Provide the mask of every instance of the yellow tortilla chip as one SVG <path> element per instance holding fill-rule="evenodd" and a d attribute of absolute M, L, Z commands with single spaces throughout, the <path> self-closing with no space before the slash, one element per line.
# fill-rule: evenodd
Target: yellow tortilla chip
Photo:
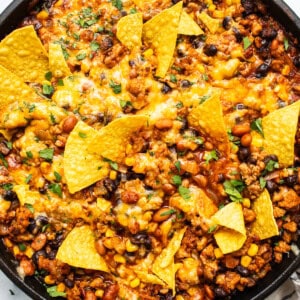
<path fill-rule="evenodd" d="M 34 100 L 41 99 L 35 92 L 35 91 L 22 81 L 19 77 L 12 73 L 8 70 L 0 65 L 0 111 L 13 102 L 22 101 L 32 102 Z"/>
<path fill-rule="evenodd" d="M 99 132 L 94 129 L 83 122 L 79 121 L 69 136 L 65 147 L 64 158 L 64 171 L 66 180 L 70 193 L 74 193 L 104 178 L 109 174 L 108 165 L 102 159 L 97 148 L 99 146 L 96 141 L 96 138 Z"/>
<path fill-rule="evenodd" d="M 265 151 L 269 154 L 273 154 L 277 155 L 279 163 L 283 167 L 287 167 L 293 165 L 294 161 L 294 146 L 299 114 L 300 106 L 300 101 L 299 101 L 290 105 L 272 112 L 262 119 L 262 124 L 264 135 L 264 139 L 263 146 Z"/>
<path fill-rule="evenodd" d="M 0 64 L 21 78 L 25 82 L 43 82 L 45 79 L 45 75 L 49 70 L 48 55 L 36 33 L 33 26 L 32 25 L 24 27 L 15 30 L 3 39 L 0 44 Z"/>
<path fill-rule="evenodd" d="M 56 257 L 59 260 L 70 265 L 71 266 L 88 269 L 104 271 L 105 272 L 109 272 L 109 270 L 104 259 L 100 256 L 96 250 L 95 245 L 95 240 L 93 232 L 89 226 L 83 226 L 79 227 L 75 227 L 67 236 L 59 248 Z"/>
<path fill-rule="evenodd" d="M 13 190 L 17 195 L 18 198 L 21 205 L 28 204 L 34 205 L 35 202 L 41 198 L 41 194 L 37 191 L 32 191 L 29 189 L 29 185 L 25 184 L 22 184 L 18 185 L 14 185 Z"/>
<path fill-rule="evenodd" d="M 54 77 L 59 78 L 71 75 L 71 72 L 68 66 L 64 57 L 62 49 L 60 44 L 53 43 L 49 43 L 49 68 L 52 73 Z"/>
<path fill-rule="evenodd" d="M 212 217 L 212 221 L 219 225 L 224 227 L 219 229 L 218 229 L 214 236 L 218 245 L 224 255 L 225 254 L 230 253 L 239 250 L 243 245 L 246 239 L 246 230 L 245 226 L 243 213 L 241 204 L 236 202 L 231 202 L 221 209 L 215 214 Z"/>
<path fill-rule="evenodd" d="M 188 122 L 193 126 L 198 129 L 202 132 L 208 135 L 215 141 L 217 141 L 217 146 L 220 151 L 226 154 L 230 151 L 230 144 L 225 123 L 223 116 L 222 106 L 218 94 L 215 94 L 203 103 L 192 109 L 188 117 Z"/>
<path fill-rule="evenodd" d="M 213 34 L 217 32 L 217 31 L 220 27 L 220 21 L 211 17 L 205 12 L 201 12 L 198 17 L 208 30 Z"/>
<path fill-rule="evenodd" d="M 143 36 L 144 40 L 152 46 L 156 51 L 158 62 L 158 66 L 156 72 L 156 76 L 161 77 L 165 76 L 171 64 L 172 59 L 176 44 L 178 29 L 179 22 L 182 9 L 182 0 L 175 5 L 170 8 L 164 10 L 145 23 L 143 26 Z"/>
<path fill-rule="evenodd" d="M 125 116 L 121 118 L 115 120 L 110 123 L 106 126 L 100 129 L 99 133 L 97 136 L 97 152 L 101 154 L 104 158 L 109 159 L 113 161 L 120 162 L 125 158 L 125 149 L 129 139 L 132 134 L 147 124 L 148 117 L 140 115 L 136 115 L 132 116 Z"/>
<path fill-rule="evenodd" d="M 182 11 L 180 18 L 178 29 L 178 34 L 189 35 L 200 35 L 204 33 L 203 31 L 193 19 L 190 15 L 183 10 Z"/>
<path fill-rule="evenodd" d="M 134 271 L 139 279 L 144 282 L 147 283 L 156 284 L 164 286 L 165 285 L 164 282 L 155 275 L 154 274 L 150 274 L 146 271 L 142 271 L 134 270 Z"/>
<path fill-rule="evenodd" d="M 252 206 L 252 208 L 256 214 L 256 219 L 252 225 L 251 231 L 255 234 L 262 240 L 279 234 L 278 227 L 275 218 L 274 218 L 272 202 L 269 194 L 266 188 L 259 197 L 260 198 L 256 199 Z"/>
<path fill-rule="evenodd" d="M 117 37 L 121 42 L 123 44 L 130 49 L 134 48 L 136 46 L 141 46 L 142 44 L 142 38 L 143 22 L 142 13 L 134 13 L 136 14 L 132 14 L 122 17 L 117 24 Z"/>

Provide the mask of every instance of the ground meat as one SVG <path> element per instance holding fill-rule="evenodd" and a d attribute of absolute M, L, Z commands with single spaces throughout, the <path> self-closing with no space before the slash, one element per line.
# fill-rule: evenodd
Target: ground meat
<path fill-rule="evenodd" d="M 284 193 L 283 196 L 283 201 L 281 201 L 277 204 L 281 207 L 286 209 L 290 209 L 300 204 L 300 198 L 294 190 L 291 189 L 287 191 L 289 192 Z"/>

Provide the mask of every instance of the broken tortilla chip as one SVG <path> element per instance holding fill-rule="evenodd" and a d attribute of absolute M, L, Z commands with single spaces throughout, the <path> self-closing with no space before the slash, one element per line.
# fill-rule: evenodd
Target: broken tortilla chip
<path fill-rule="evenodd" d="M 54 43 L 50 43 L 49 46 L 49 68 L 52 73 L 54 77 L 59 78 L 71 75 L 71 72 L 64 57 L 62 49 L 60 44 Z"/>
<path fill-rule="evenodd" d="M 224 119 L 223 115 L 222 106 L 218 94 L 214 94 L 208 99 L 203 103 L 193 108 L 188 116 L 188 122 L 194 127 L 199 129 L 199 131 L 204 133 L 210 136 L 213 140 L 217 142 L 217 146 L 220 151 L 225 154 L 229 153 L 230 149 L 230 144 Z"/>
<path fill-rule="evenodd" d="M 101 154 L 105 158 L 113 161 L 120 162 L 124 159 L 126 154 L 125 152 L 126 146 L 131 135 L 147 124 L 148 117 L 140 115 L 136 115 L 134 116 L 126 116 L 116 119 L 108 124 L 108 125 L 100 129 L 99 133 L 97 135 L 97 152 Z"/>
<path fill-rule="evenodd" d="M 70 193 L 74 193 L 106 177 L 109 171 L 107 163 L 103 161 L 99 153 L 98 148 L 99 145 L 95 142 L 98 132 L 80 120 L 69 135 L 65 148 L 64 157 L 64 171 L 66 180 Z"/>
<path fill-rule="evenodd" d="M 178 27 L 178 34 L 189 35 L 200 35 L 204 33 L 202 29 L 199 26 L 193 19 L 190 15 L 183 10 L 182 11 Z"/>
<path fill-rule="evenodd" d="M 255 200 L 252 206 L 253 211 L 256 213 L 256 218 L 252 225 L 251 231 L 256 235 L 262 240 L 279 234 L 278 226 L 274 217 L 273 210 L 272 201 L 270 197 L 269 193 L 265 188 L 260 196 Z"/>
<path fill-rule="evenodd" d="M 299 101 L 290 105 L 272 112 L 262 119 L 262 125 L 264 134 L 264 138 L 263 145 L 265 151 L 269 154 L 275 154 L 278 158 L 279 164 L 283 167 L 287 167 L 293 165 L 294 161 L 294 146 L 297 127 L 300 107 L 300 101 Z"/>
<path fill-rule="evenodd" d="M 72 266 L 82 268 L 94 270 L 98 270 L 106 272 L 109 272 L 109 270 L 104 259 L 99 255 L 95 247 L 95 238 L 93 232 L 89 226 L 74 227 L 71 232 L 67 236 L 59 248 L 57 253 L 56 258 L 57 259 Z"/>
<path fill-rule="evenodd" d="M 34 205 L 36 201 L 40 199 L 41 198 L 41 194 L 37 191 L 32 191 L 29 189 L 29 185 L 25 184 L 18 184 L 20 185 L 15 185 L 13 186 L 13 190 L 17 195 L 19 201 L 21 205 L 29 204 Z"/>
<path fill-rule="evenodd" d="M 198 17 L 200 20 L 210 32 L 211 33 L 213 34 L 217 32 L 220 27 L 220 21 L 217 19 L 211 17 L 205 12 L 201 12 Z"/>
<path fill-rule="evenodd" d="M 176 44 L 178 29 L 179 22 L 182 9 L 182 0 L 175 5 L 170 8 L 164 10 L 145 23 L 143 26 L 143 37 L 146 42 L 155 49 L 158 61 L 158 66 L 156 72 L 156 76 L 161 77 L 165 76 L 171 64 L 172 59 Z"/>
<path fill-rule="evenodd" d="M 141 46 L 142 42 L 142 38 L 143 22 L 142 13 L 134 13 L 136 14 L 132 14 L 122 17 L 117 24 L 117 37 L 121 42 L 124 45 L 130 49 L 131 49 L 137 46 Z"/>
<path fill-rule="evenodd" d="M 212 216 L 212 220 L 216 225 L 223 226 L 223 228 L 218 229 L 214 235 L 217 243 L 223 254 L 231 253 L 240 249 L 243 245 L 246 239 L 246 230 L 245 226 L 243 213 L 241 204 L 236 202 L 231 202 L 225 206 Z"/>
<path fill-rule="evenodd" d="M 45 75 L 49 70 L 48 55 L 36 33 L 33 26 L 32 25 L 24 27 L 15 30 L 3 39 L 0 44 L 0 64 L 21 78 L 25 82 L 37 82 L 42 83 L 45 79 Z"/>

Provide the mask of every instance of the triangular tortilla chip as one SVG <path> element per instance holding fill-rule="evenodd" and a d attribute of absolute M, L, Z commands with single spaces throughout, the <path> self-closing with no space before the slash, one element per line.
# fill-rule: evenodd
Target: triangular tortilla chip
<path fill-rule="evenodd" d="M 222 106 L 218 94 L 215 94 L 212 96 L 203 103 L 193 108 L 188 116 L 188 121 L 192 127 L 193 126 L 198 129 L 202 132 L 210 136 L 213 140 L 217 142 L 217 146 L 219 150 L 225 154 L 228 154 L 230 150 L 230 144 L 225 123 L 223 116 Z"/>
<path fill-rule="evenodd" d="M 287 167 L 293 165 L 294 161 L 294 146 L 299 114 L 300 106 L 300 100 L 298 102 L 272 112 L 262 119 L 262 124 L 264 135 L 264 139 L 263 146 L 265 151 L 269 154 L 273 154 L 277 155 L 279 163 L 283 167 Z"/>
<path fill-rule="evenodd" d="M 180 18 L 178 29 L 178 34 L 189 35 L 199 35 L 204 33 L 202 29 L 199 26 L 193 19 L 190 15 L 183 10 L 182 11 Z"/>
<path fill-rule="evenodd" d="M 59 78 L 71 75 L 71 72 L 68 66 L 64 57 L 62 49 L 60 44 L 54 43 L 50 43 L 49 46 L 49 68 L 52 73 L 54 77 Z"/>
<path fill-rule="evenodd" d="M 3 39 L 0 44 L 0 64 L 21 78 L 25 82 L 37 82 L 42 83 L 45 79 L 45 75 L 49 70 L 48 55 L 34 29 L 33 25 L 28 26 L 17 29 L 12 32 Z"/>
<path fill-rule="evenodd" d="M 158 66 L 156 72 L 156 76 L 163 78 L 166 74 L 171 64 L 172 59 L 176 44 L 178 29 L 179 22 L 182 9 L 182 0 L 175 5 L 170 8 L 164 10 L 145 23 L 143 26 L 143 37 L 145 41 L 155 48 L 158 61 Z"/>
<path fill-rule="evenodd" d="M 59 248 L 57 253 L 56 258 L 57 259 L 72 266 L 87 269 L 104 271 L 105 272 L 109 272 L 109 270 L 104 259 L 99 255 L 95 247 L 95 239 L 93 231 L 91 230 L 89 226 L 83 226 L 79 227 L 75 227 L 67 236 Z"/>
<path fill-rule="evenodd" d="M 97 148 L 99 146 L 96 141 L 96 138 L 99 132 L 94 129 L 83 122 L 79 121 L 69 136 L 65 147 L 64 158 L 64 168 L 65 176 L 70 193 L 74 193 L 106 177 L 109 171 L 107 165 L 102 159 Z"/>
<path fill-rule="evenodd" d="M 29 189 L 29 185 L 25 184 L 21 184 L 19 185 L 14 185 L 13 190 L 17 195 L 18 198 L 21 205 L 28 204 L 34 205 L 36 201 L 40 199 L 41 198 L 41 194 L 37 191 L 32 191 Z"/>
<path fill-rule="evenodd" d="M 214 235 L 214 237 L 217 243 L 223 254 L 226 254 L 234 252 L 238 250 L 242 247 L 246 240 L 246 235 L 244 235 L 236 231 L 230 229 L 224 228 L 220 228 Z"/>
<path fill-rule="evenodd" d="M 125 116 L 121 118 L 116 119 L 110 123 L 106 126 L 100 129 L 99 133 L 97 134 L 97 138 L 96 142 L 97 144 L 97 153 L 100 153 L 104 158 L 109 159 L 113 161 L 120 162 L 124 159 L 126 154 L 125 152 L 126 146 L 131 135 L 147 124 L 148 117 L 140 115 L 136 115 L 132 116 Z"/>
<path fill-rule="evenodd" d="M 220 21 L 217 19 L 211 17 L 205 12 L 201 12 L 198 17 L 209 31 L 213 34 L 217 32 L 217 31 L 220 27 Z"/>
<path fill-rule="evenodd" d="M 256 218 L 252 225 L 251 231 L 261 239 L 265 239 L 279 234 L 278 227 L 275 218 L 274 218 L 272 201 L 269 194 L 266 188 L 261 194 L 258 199 L 255 200 L 252 206 L 253 211 L 256 213 Z"/>
<path fill-rule="evenodd" d="M 123 17 L 118 21 L 117 26 L 117 37 L 121 42 L 123 44 L 130 49 L 134 48 L 136 46 L 141 46 L 142 44 L 142 36 L 143 22 L 142 13 L 134 13 L 136 14 L 131 14 Z"/>

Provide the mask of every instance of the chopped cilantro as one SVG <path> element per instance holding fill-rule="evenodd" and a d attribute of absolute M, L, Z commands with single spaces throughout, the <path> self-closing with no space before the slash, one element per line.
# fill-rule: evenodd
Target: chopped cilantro
<path fill-rule="evenodd" d="M 117 171 L 118 169 L 118 163 L 106 158 L 104 158 L 104 161 L 108 162 L 111 168 Z"/>
<path fill-rule="evenodd" d="M 244 37 L 243 40 L 243 46 L 244 50 L 248 49 L 251 45 L 252 44 L 251 40 L 247 37 Z"/>
<path fill-rule="evenodd" d="M 64 84 L 63 79 L 58 79 L 57 84 L 59 86 L 64 86 Z"/>
<path fill-rule="evenodd" d="M 80 61 L 86 58 L 86 53 L 82 52 L 83 53 L 80 53 L 76 55 L 76 59 Z"/>
<path fill-rule="evenodd" d="M 174 164 L 178 171 L 179 173 L 181 169 L 181 165 L 180 161 L 176 161 Z"/>
<path fill-rule="evenodd" d="M 32 174 L 29 174 L 25 179 L 25 183 L 28 184 L 32 178 Z"/>
<path fill-rule="evenodd" d="M 52 286 L 47 288 L 47 293 L 48 293 L 50 297 L 66 297 L 66 293 L 64 292 L 57 291 L 57 286 Z"/>
<path fill-rule="evenodd" d="M 56 124 L 57 123 L 56 120 L 55 116 L 51 113 L 50 115 L 50 119 L 52 124 Z"/>
<path fill-rule="evenodd" d="M 261 189 L 265 189 L 264 188 L 266 185 L 266 180 L 262 177 L 260 177 L 259 180 L 259 182 Z"/>
<path fill-rule="evenodd" d="M 53 193 L 57 194 L 60 197 L 62 197 L 62 193 L 61 186 L 57 183 L 53 183 L 49 185 L 49 190 Z"/>
<path fill-rule="evenodd" d="M 97 41 L 93 41 L 90 43 L 90 47 L 92 51 L 96 51 L 100 49 L 100 47 L 99 43 L 95 42 Z"/>
<path fill-rule="evenodd" d="M 134 14 L 137 13 L 137 9 L 135 8 L 131 8 L 129 12 L 130 14 Z"/>
<path fill-rule="evenodd" d="M 125 100 L 120 100 L 120 104 L 121 108 L 125 108 L 131 106 L 132 106 L 132 105 L 131 101 Z"/>
<path fill-rule="evenodd" d="M 13 184 L 9 183 L 4 183 L 6 184 L 2 184 L 1 187 L 6 191 L 12 190 L 13 186 Z"/>
<path fill-rule="evenodd" d="M 35 104 L 32 104 L 28 106 L 29 112 L 30 113 L 34 111 L 35 109 Z"/>
<path fill-rule="evenodd" d="M 122 88 L 121 84 L 118 84 L 113 81 L 110 81 L 109 86 L 113 91 L 116 95 L 117 94 L 121 93 L 122 89 Z"/>
<path fill-rule="evenodd" d="M 175 75 L 174 74 L 170 74 L 170 81 L 173 83 L 177 83 L 177 79 Z"/>
<path fill-rule="evenodd" d="M 27 248 L 25 244 L 24 243 L 20 243 L 19 245 L 18 243 L 18 247 L 21 252 L 22 252 L 26 251 L 26 247 Z"/>
<path fill-rule="evenodd" d="M 216 150 L 213 150 L 208 153 L 207 154 L 205 158 L 206 162 L 207 165 L 211 160 L 218 160 L 218 156 Z"/>
<path fill-rule="evenodd" d="M 199 98 L 199 104 L 202 104 L 203 103 L 210 98 L 210 95 L 205 95 L 200 97 Z"/>
<path fill-rule="evenodd" d="M 54 174 L 56 181 L 59 181 L 57 182 L 61 181 L 62 177 L 57 171 L 54 171 Z"/>
<path fill-rule="evenodd" d="M 45 74 L 45 78 L 46 80 L 51 81 L 52 77 L 52 72 L 50 71 Z"/>
<path fill-rule="evenodd" d="M 2 162 L 4 167 L 8 168 L 8 163 L 2 153 L 0 153 L 0 159 Z"/>
<path fill-rule="evenodd" d="M 54 149 L 52 148 L 47 148 L 39 151 L 39 156 L 44 159 L 46 160 L 50 160 L 49 161 L 53 159 Z"/>
<path fill-rule="evenodd" d="M 278 162 L 273 160 L 269 160 L 266 165 L 265 168 L 266 171 L 271 172 L 276 168 L 277 170 L 279 167 L 279 166 Z"/>
<path fill-rule="evenodd" d="M 29 159 L 33 158 L 33 155 L 31 151 L 26 151 L 26 154 L 27 158 L 31 158 Z"/>
<path fill-rule="evenodd" d="M 262 119 L 260 118 L 257 119 L 251 122 L 250 126 L 252 130 L 256 131 L 262 135 L 263 138 L 264 136 L 264 134 L 262 126 Z"/>
<path fill-rule="evenodd" d="M 170 215 L 177 212 L 175 211 L 177 210 L 172 209 L 168 209 L 170 210 L 165 211 L 160 214 L 160 216 L 166 216 Z"/>
<path fill-rule="evenodd" d="M 210 227 L 209 226 L 208 233 L 211 233 L 215 231 L 217 227 L 217 225 L 214 225 Z"/>
<path fill-rule="evenodd" d="M 8 149 L 11 150 L 12 150 L 13 145 L 12 142 L 8 141 L 5 142 L 5 143 Z"/>
<path fill-rule="evenodd" d="M 243 198 L 241 194 L 240 194 L 243 190 L 245 187 L 243 181 L 237 180 L 226 180 L 223 184 L 225 191 L 228 195 L 231 200 L 235 202 L 239 202 L 242 201 Z"/>
<path fill-rule="evenodd" d="M 285 36 L 284 39 L 284 47 L 285 51 L 287 51 L 289 47 L 289 41 Z"/>
<path fill-rule="evenodd" d="M 207 74 L 203 73 L 205 74 L 202 74 L 202 78 L 204 81 L 208 81 L 209 78 Z"/>
<path fill-rule="evenodd" d="M 181 196 L 184 200 L 189 200 L 191 198 L 190 191 L 189 189 L 181 185 L 178 187 L 178 191 Z"/>
<path fill-rule="evenodd" d="M 118 10 L 122 10 L 123 9 L 123 5 L 122 0 L 112 0 L 112 5 L 118 9 Z"/>
<path fill-rule="evenodd" d="M 33 205 L 28 203 L 25 203 L 24 205 L 31 213 L 35 213 L 33 212 L 35 211 Z"/>
<path fill-rule="evenodd" d="M 80 35 L 76 33 L 73 33 L 73 35 L 74 39 L 78 41 L 79 39 L 80 41 Z"/>
<path fill-rule="evenodd" d="M 83 138 L 87 138 L 87 135 L 85 133 L 81 132 L 78 133 L 79 137 Z"/>
<path fill-rule="evenodd" d="M 42 91 L 44 95 L 51 95 L 54 91 L 54 89 L 52 85 L 47 84 L 43 84 L 42 87 Z"/>
<path fill-rule="evenodd" d="M 176 104 L 176 108 L 180 109 L 181 108 L 183 107 L 183 103 L 181 101 Z"/>
<path fill-rule="evenodd" d="M 49 222 L 48 224 L 44 225 L 41 230 L 43 233 L 47 230 L 47 228 L 51 227 L 50 226 Z"/>
<path fill-rule="evenodd" d="M 181 185 L 182 181 L 181 176 L 177 175 L 173 175 L 175 176 L 172 176 L 172 183 L 178 186 Z"/>

